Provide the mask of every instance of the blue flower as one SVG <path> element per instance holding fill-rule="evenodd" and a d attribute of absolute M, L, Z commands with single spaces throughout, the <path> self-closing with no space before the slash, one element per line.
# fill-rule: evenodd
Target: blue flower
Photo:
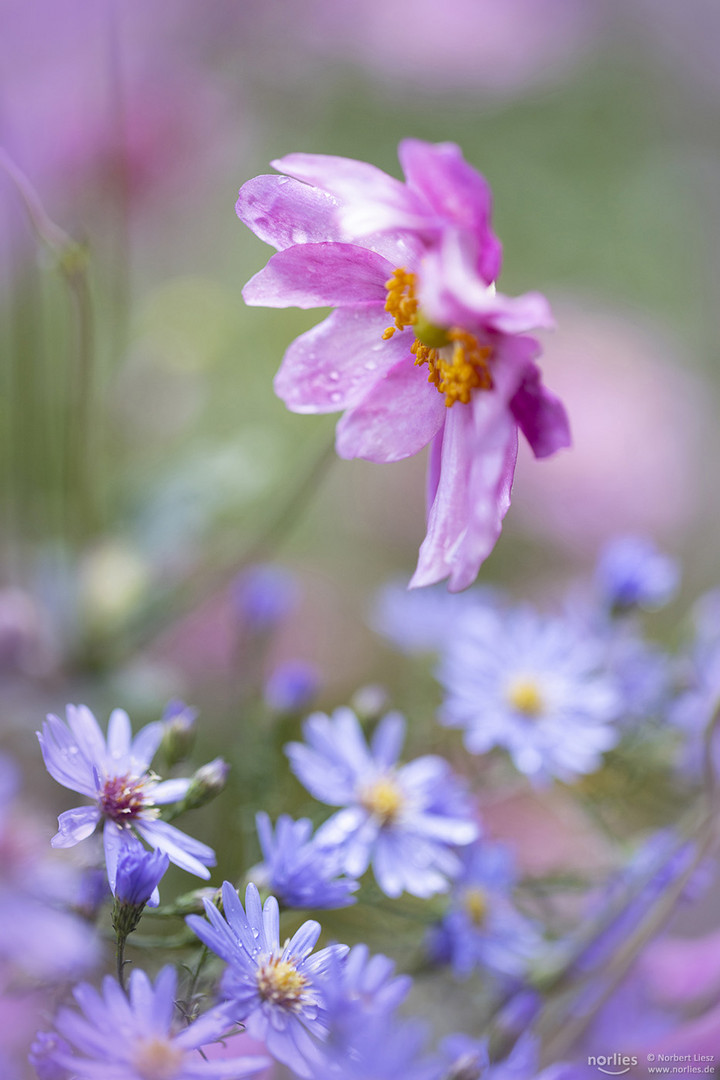
<path fill-rule="evenodd" d="M 440 667 L 439 678 L 448 693 L 439 716 L 444 725 L 463 728 L 465 745 L 471 753 L 484 753 L 496 746 L 507 748 L 518 771 L 542 782 L 554 776 L 567 781 L 599 768 L 602 753 L 617 743 L 618 731 L 611 724 L 620 714 L 621 700 L 614 683 L 603 668 L 604 642 L 568 619 L 542 617 L 526 607 L 504 613 L 487 608 L 470 611 L 459 621 Z"/>
<path fill-rule="evenodd" d="M 454 630 L 458 617 L 467 610 L 482 604 L 491 604 L 497 595 L 490 587 L 476 587 L 460 593 L 450 593 L 442 586 L 433 586 L 409 591 L 404 583 L 389 583 L 378 593 L 371 618 L 372 627 L 387 638 L 401 651 L 410 654 L 440 651 Z"/>
<path fill-rule="evenodd" d="M 442 1040 L 440 1044 L 440 1049 L 446 1064 L 445 1080 L 477 1080 L 486 1073 L 489 1065 L 489 1059 L 487 1039 L 475 1040 L 464 1034 L 455 1033 Z"/>
<path fill-rule="evenodd" d="M 209 922 L 198 916 L 189 916 L 186 921 L 201 940 L 228 964 L 220 988 L 231 1008 L 235 1020 L 243 1023 L 249 1035 L 262 1041 L 271 1055 L 304 1078 L 313 1075 L 312 1069 L 318 1059 L 319 1042 L 326 1035 L 321 979 L 330 961 L 347 953 L 347 946 L 336 945 L 311 954 L 322 929 L 317 922 L 308 919 L 281 948 L 279 934 L 279 910 L 277 900 L 271 895 L 262 907 L 257 887 L 252 883 L 247 886 L 244 909 L 233 886 L 227 881 L 222 886 L 223 916 L 211 902 L 203 901 Z"/>
<path fill-rule="evenodd" d="M 278 665 L 271 673 L 265 684 L 264 691 L 265 704 L 275 712 L 282 713 L 299 712 L 305 709 L 316 696 L 320 683 L 320 676 L 316 666 L 299 660 L 292 660 Z"/>
<path fill-rule="evenodd" d="M 299 589 L 294 575 L 286 569 L 270 564 L 259 564 L 249 568 L 237 577 L 232 587 L 232 596 L 238 614 L 245 625 L 255 633 L 266 633 L 282 622 L 296 605 L 299 597 Z"/>
<path fill-rule="evenodd" d="M 205 1061 L 199 1052 L 199 1048 L 222 1037 L 233 1025 L 226 1009 L 216 1008 L 206 1013 L 193 1023 L 173 1033 L 177 977 L 173 967 L 166 967 L 158 974 L 154 987 L 146 974 L 138 969 L 131 971 L 128 996 L 111 976 L 104 978 L 101 993 L 85 982 L 77 986 L 73 993 L 83 1015 L 66 1008 L 60 1010 L 55 1022 L 59 1037 L 39 1034 L 32 1052 L 45 1070 L 44 1075 L 52 1076 L 51 1067 L 68 1070 L 68 1075 L 86 1080 L 148 1080 L 155 1077 L 164 1080 L 232 1080 L 252 1075 L 268 1065 L 266 1057 L 248 1057 L 222 1061 Z"/>
<path fill-rule="evenodd" d="M 168 856 L 159 850 L 148 851 L 138 842 L 126 849 L 119 855 L 115 888 L 115 897 L 118 902 L 133 907 L 142 907 L 146 904 L 157 906 L 159 899 L 157 888 L 169 865 Z"/>
<path fill-rule="evenodd" d="M 62 848 L 73 846 L 91 835 L 100 821 L 104 820 L 103 835 L 109 883 L 114 893 L 119 855 L 136 843 L 136 833 L 152 848 L 164 852 L 174 864 L 200 877 L 209 878 L 208 866 L 215 865 L 213 850 L 159 819 L 159 805 L 180 801 L 187 794 L 190 779 L 175 779 L 162 782 L 148 769 L 163 737 L 163 722 L 147 724 L 133 739 L 129 719 L 123 710 L 117 709 L 111 714 L 106 741 L 94 716 L 87 707 L 68 705 L 67 725 L 51 714 L 38 735 L 46 768 L 57 782 L 92 799 L 94 804 L 65 811 L 58 817 L 59 831 L 52 840 L 52 846 Z"/>
<path fill-rule="evenodd" d="M 617 610 L 626 610 L 637 607 L 649 609 L 659 609 L 669 602 L 676 593 L 680 579 L 679 565 L 675 560 L 659 552 L 650 541 L 636 537 L 624 537 L 615 540 L 606 546 L 600 557 L 596 571 L 596 583 L 602 597 L 609 608 Z"/>
<path fill-rule="evenodd" d="M 321 1058 L 314 1070 L 314 1080 L 398 1080 L 439 1080 L 438 1063 L 425 1057 L 423 1053 L 426 1037 L 425 1026 L 415 1021 L 398 1020 L 394 1014 L 409 992 L 412 980 L 407 976 L 396 976 L 394 962 L 381 954 L 371 956 L 365 945 L 356 945 L 342 961 L 335 958 L 329 964 L 323 980 L 324 998 L 328 1031 Z"/>
<path fill-rule="evenodd" d="M 400 767 L 397 763 L 404 736 L 405 722 L 399 714 L 389 714 L 377 725 L 369 748 L 356 715 L 348 708 L 337 709 L 331 718 L 321 713 L 313 714 L 304 725 L 306 744 L 292 743 L 285 747 L 294 773 L 317 800 L 343 808 L 318 829 L 315 840 L 322 846 L 342 849 L 345 871 L 354 877 L 362 875 L 371 863 L 379 887 L 389 896 L 397 897 L 404 891 L 424 898 L 447 888 L 449 880 L 461 867 L 454 846 L 468 844 L 477 837 L 478 828 L 460 782 L 441 757 L 427 755 Z"/>
<path fill-rule="evenodd" d="M 437 960 L 450 962 L 457 977 L 467 977 L 474 969 L 491 970 L 504 976 L 519 977 L 525 973 L 529 961 L 536 955 L 542 941 L 534 925 L 516 910 L 511 901 L 511 890 L 515 882 L 515 872 L 511 852 L 503 845 L 480 842 L 463 851 L 463 869 L 453 884 L 448 911 L 437 928 L 431 932 L 429 943 L 431 955 Z"/>
<path fill-rule="evenodd" d="M 355 902 L 351 894 L 360 887 L 355 880 L 341 876 L 340 854 L 337 849 L 329 850 L 322 848 L 312 837 L 312 824 L 308 818 L 294 821 L 287 815 L 280 815 L 274 833 L 269 816 L 261 811 L 256 817 L 257 829 L 264 859 L 254 875 L 256 880 L 261 879 L 275 896 L 287 907 L 326 909 L 343 907 Z"/>

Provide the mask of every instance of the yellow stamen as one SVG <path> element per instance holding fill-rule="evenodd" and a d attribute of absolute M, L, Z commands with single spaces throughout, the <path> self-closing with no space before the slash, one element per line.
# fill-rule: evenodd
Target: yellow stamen
<path fill-rule="evenodd" d="M 181 1071 L 185 1055 L 182 1049 L 174 1045 L 166 1039 L 156 1037 L 139 1041 L 133 1057 L 132 1063 L 137 1074 L 145 1080 L 175 1080 Z"/>
<path fill-rule="evenodd" d="M 402 807 L 404 800 L 403 793 L 395 780 L 390 775 L 379 779 L 368 785 L 363 791 L 361 797 L 361 804 L 370 812 L 380 818 L 383 824 L 387 824 L 396 818 Z"/>
<path fill-rule="evenodd" d="M 484 923 L 489 911 L 489 906 L 488 897 L 485 891 L 479 887 L 472 887 L 464 891 L 462 898 L 462 904 L 471 921 L 474 925 L 479 927 Z"/>
<path fill-rule="evenodd" d="M 544 710 L 544 701 L 538 685 L 533 679 L 525 677 L 519 677 L 510 684 L 506 692 L 506 699 L 513 708 L 529 717 L 538 717 Z"/>
<path fill-rule="evenodd" d="M 302 1004 L 304 993 L 308 985 L 308 979 L 299 972 L 293 962 L 289 960 L 283 960 L 276 956 L 272 956 L 268 961 L 259 967 L 256 976 L 259 995 L 264 1000 L 289 1009 L 297 1008 Z"/>
<path fill-rule="evenodd" d="M 458 328 L 445 330 L 430 323 L 419 310 L 415 289 L 415 275 L 399 267 L 386 283 L 387 295 L 385 310 L 394 318 L 394 325 L 385 329 L 382 340 L 388 340 L 398 331 L 415 325 L 424 340 L 417 336 L 411 347 L 416 366 L 428 365 L 428 379 L 445 397 L 445 406 L 450 407 L 456 402 L 469 403 L 473 390 L 493 389 L 493 382 L 489 364 L 492 351 L 490 346 L 480 344 L 473 334 Z M 425 344 L 428 339 L 434 344 Z M 435 344 L 441 341 L 446 344 Z"/>

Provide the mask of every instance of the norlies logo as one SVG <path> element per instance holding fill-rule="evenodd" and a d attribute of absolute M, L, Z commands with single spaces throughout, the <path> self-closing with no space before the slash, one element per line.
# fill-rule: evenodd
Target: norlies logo
<path fill-rule="evenodd" d="M 617 1053 L 606 1055 L 589 1056 L 587 1060 L 588 1065 L 594 1066 L 600 1071 L 611 1076 L 619 1076 L 628 1073 L 631 1067 L 638 1064 L 638 1058 L 634 1055 L 630 1056 Z"/>

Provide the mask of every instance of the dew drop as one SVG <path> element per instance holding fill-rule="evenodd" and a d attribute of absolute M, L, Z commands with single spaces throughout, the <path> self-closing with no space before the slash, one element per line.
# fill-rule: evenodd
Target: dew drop
<path fill-rule="evenodd" d="M 336 403 L 340 402 L 342 398 L 341 392 L 336 391 L 330 394 L 330 398 L 331 402 Z"/>
<path fill-rule="evenodd" d="M 377 363 L 372 360 L 367 360 L 364 366 L 367 371 L 373 371 L 377 369 Z"/>
<path fill-rule="evenodd" d="M 333 370 L 329 372 L 328 377 L 332 382 L 338 382 L 340 378 L 339 372 Z"/>

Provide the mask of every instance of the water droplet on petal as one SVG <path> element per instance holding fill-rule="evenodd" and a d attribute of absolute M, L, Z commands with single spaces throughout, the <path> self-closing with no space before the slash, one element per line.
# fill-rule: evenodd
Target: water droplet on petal
<path fill-rule="evenodd" d="M 367 360 L 364 366 L 367 371 L 373 371 L 377 369 L 377 363 L 372 360 Z"/>
<path fill-rule="evenodd" d="M 339 381 L 340 377 L 339 372 L 335 371 L 329 371 L 328 377 L 331 381 L 335 382 Z"/>
<path fill-rule="evenodd" d="M 336 391 L 330 394 L 330 401 L 334 403 L 338 403 L 342 400 L 342 396 L 340 392 Z"/>

